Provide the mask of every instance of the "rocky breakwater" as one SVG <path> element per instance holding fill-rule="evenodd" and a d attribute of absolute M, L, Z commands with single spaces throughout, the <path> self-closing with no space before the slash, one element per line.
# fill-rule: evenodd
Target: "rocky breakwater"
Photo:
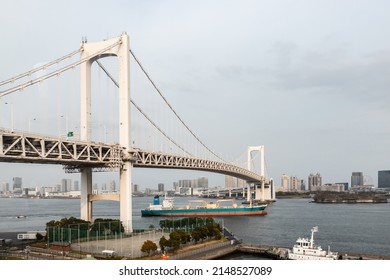
<path fill-rule="evenodd" d="M 387 197 L 383 195 L 370 192 L 351 193 L 343 192 L 319 192 L 313 196 L 313 202 L 318 203 L 387 203 L 388 201 Z"/>

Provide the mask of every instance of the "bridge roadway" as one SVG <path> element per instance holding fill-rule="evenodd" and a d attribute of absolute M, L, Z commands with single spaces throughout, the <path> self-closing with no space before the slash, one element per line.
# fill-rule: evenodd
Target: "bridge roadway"
<path fill-rule="evenodd" d="M 27 163 L 50 164 L 58 164 L 63 165 L 66 172 L 79 172 L 84 168 L 92 168 L 96 171 L 111 171 L 119 169 L 126 161 L 130 161 L 134 167 L 154 168 L 188 169 L 214 172 L 237 177 L 251 183 L 258 183 L 265 179 L 257 174 L 244 168 L 223 162 L 186 156 L 168 154 L 134 148 L 129 151 L 117 144 L 108 144 L 88 141 L 84 141 L 61 137 L 56 137 L 20 131 L 10 130 L 0 128 L 0 162 Z"/>

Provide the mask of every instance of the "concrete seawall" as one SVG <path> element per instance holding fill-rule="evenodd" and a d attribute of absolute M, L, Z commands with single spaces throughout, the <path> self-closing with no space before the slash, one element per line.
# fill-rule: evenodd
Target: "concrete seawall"
<path fill-rule="evenodd" d="M 187 252 L 186 256 L 179 257 L 174 259 L 199 260 L 211 260 L 220 258 L 230 254 L 238 252 L 241 253 L 256 254 L 260 255 L 265 258 L 272 260 L 273 259 L 286 259 L 287 253 L 288 248 L 284 247 L 280 247 L 268 245 L 248 244 L 236 244 L 234 245 L 227 243 L 223 246 L 212 248 L 207 248 L 200 252 L 193 253 Z M 362 254 L 358 253 L 344 252 L 339 252 L 342 260 L 390 260 L 390 256 L 383 256 Z"/>

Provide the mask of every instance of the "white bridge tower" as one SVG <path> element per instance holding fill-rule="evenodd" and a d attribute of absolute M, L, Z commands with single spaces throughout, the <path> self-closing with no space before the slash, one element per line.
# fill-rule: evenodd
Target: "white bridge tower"
<path fill-rule="evenodd" d="M 255 185 L 255 197 L 256 199 L 260 199 L 261 201 L 265 201 L 265 163 L 264 150 L 264 146 L 262 145 L 260 146 L 249 146 L 248 149 L 247 157 L 247 161 L 248 167 L 247 165 L 248 170 L 253 171 L 252 168 L 252 152 L 256 151 L 260 153 L 260 167 L 261 185 L 260 198 L 256 187 Z M 248 201 L 250 200 L 250 196 L 251 196 L 250 192 L 250 188 L 248 185 Z"/>
<path fill-rule="evenodd" d="M 81 48 L 81 60 L 87 60 L 81 64 L 81 103 L 80 126 L 80 137 L 82 141 L 91 141 L 91 66 L 93 62 L 100 58 L 110 56 L 117 56 L 119 64 L 119 145 L 129 151 L 131 146 L 130 133 L 130 65 L 129 40 L 128 35 L 125 33 L 119 37 L 99 42 L 91 43 L 83 42 Z M 132 163 L 126 160 L 120 169 L 120 191 L 119 195 L 120 207 L 120 219 L 125 229 L 126 234 L 133 232 L 132 225 L 132 191 L 131 187 L 132 173 Z M 92 221 L 92 168 L 86 167 L 81 170 L 81 219 Z"/>

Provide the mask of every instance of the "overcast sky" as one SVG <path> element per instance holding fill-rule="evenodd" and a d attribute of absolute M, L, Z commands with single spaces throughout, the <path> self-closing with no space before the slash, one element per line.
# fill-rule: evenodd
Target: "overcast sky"
<path fill-rule="evenodd" d="M 305 181 L 310 173 L 321 173 L 324 183 L 350 182 L 351 172 L 360 171 L 366 175 L 367 183 L 377 184 L 377 171 L 390 169 L 390 109 L 390 39 L 387 30 L 390 25 L 390 2 L 386 0 L 293 0 L 258 0 L 136 1 L 132 0 L 114 1 L 26 1 L 2 0 L 0 12 L 0 66 L 0 81 L 71 52 L 79 47 L 83 35 L 91 42 L 118 36 L 124 31 L 130 36 L 131 48 L 167 98 L 186 122 L 208 146 L 225 158 L 232 159 L 245 155 L 248 146 L 265 145 L 267 174 L 279 184 L 281 175 L 297 176 Z M 70 177 L 59 167 L 6 164 L 0 164 L 0 182 L 12 181 L 12 177 L 22 176 L 26 186 L 37 184 L 45 185 L 58 183 L 60 179 Z M 134 169 L 133 182 L 145 187 L 156 187 L 160 181 L 170 187 L 172 182 L 181 179 L 208 176 L 212 185 L 224 185 L 224 176 L 198 172 L 146 170 Z M 11 100 L 14 104 L 15 123 L 18 119 L 17 110 L 22 111 L 24 97 L 3 97 L 0 106 L 0 126 L 10 127 L 10 108 L 4 103 Z M 66 111 L 67 118 L 80 113 Z M 103 177 L 111 174 L 98 174 L 98 180 L 104 181 Z M 30 115 L 29 126 L 37 126 Z"/>

